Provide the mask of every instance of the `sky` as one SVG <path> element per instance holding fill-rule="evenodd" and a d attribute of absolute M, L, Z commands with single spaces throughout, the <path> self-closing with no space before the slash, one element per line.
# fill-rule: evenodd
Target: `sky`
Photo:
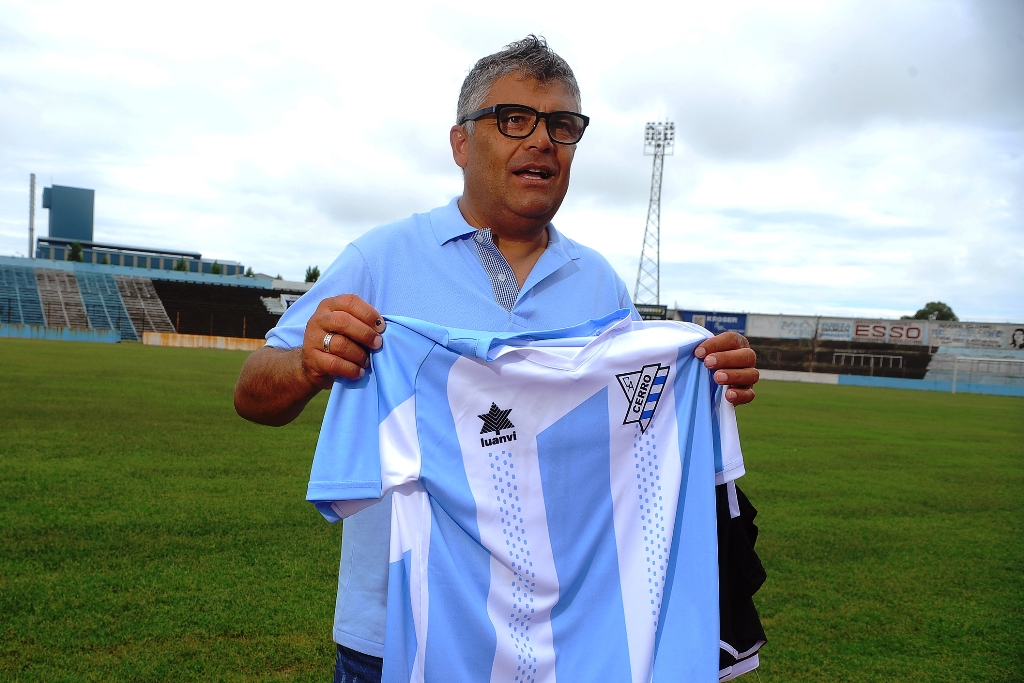
<path fill-rule="evenodd" d="M 198 251 L 208 258 L 240 261 L 257 271 L 300 280 L 310 264 L 324 269 L 350 241 L 372 227 L 450 202 L 463 185 L 447 141 L 462 80 L 476 60 L 530 33 L 542 34 L 575 71 L 591 124 L 576 153 L 569 193 L 553 223 L 566 235 L 603 253 L 633 291 L 647 214 L 653 158 L 642 155 L 645 122 L 674 120 L 678 142 L 665 162 L 661 214 L 661 303 L 687 309 L 766 313 L 898 317 L 937 299 L 949 303 L 962 320 L 1022 322 L 1024 314 L 1024 3 L 1007 1 L 798 2 L 534 3 L 515 19 L 506 3 L 402 3 L 56 2 L 0 0 L 0 255 L 23 255 L 27 252 L 29 173 L 36 173 L 38 188 L 55 184 L 95 189 L 95 240 Z M 47 215 L 37 195 L 37 233 L 45 236 Z"/>

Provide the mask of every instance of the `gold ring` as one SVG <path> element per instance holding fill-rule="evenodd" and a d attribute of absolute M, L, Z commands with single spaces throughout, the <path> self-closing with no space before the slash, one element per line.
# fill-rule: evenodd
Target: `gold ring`
<path fill-rule="evenodd" d="M 330 342 L 335 333 L 329 331 L 325 336 L 323 342 L 323 351 L 326 353 L 330 353 Z"/>

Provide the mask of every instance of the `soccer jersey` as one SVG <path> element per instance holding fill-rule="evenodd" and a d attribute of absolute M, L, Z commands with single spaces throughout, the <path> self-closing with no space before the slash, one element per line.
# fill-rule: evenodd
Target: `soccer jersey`
<path fill-rule="evenodd" d="M 567 330 L 522 334 L 492 334 L 445 328 L 411 319 L 390 318 L 383 348 L 373 354 L 370 373 L 331 395 L 316 452 L 307 498 L 332 522 L 393 493 L 390 574 L 383 681 L 509 681 L 717 681 L 719 676 L 718 569 L 714 483 L 743 473 L 733 410 L 692 350 L 710 334 L 702 328 L 682 323 L 632 321 L 622 312 Z"/>

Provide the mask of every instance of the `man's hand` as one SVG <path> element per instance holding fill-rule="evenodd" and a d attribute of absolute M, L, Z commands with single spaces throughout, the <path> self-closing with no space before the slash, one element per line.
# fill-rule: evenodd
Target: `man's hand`
<path fill-rule="evenodd" d="M 287 351 L 267 346 L 253 352 L 245 362 L 234 391 L 234 405 L 239 415 L 254 422 L 274 426 L 288 424 L 300 414 L 308 402 L 322 390 L 329 390 L 337 376 L 355 380 L 362 377 L 369 364 L 369 351 L 380 348 L 385 324 L 379 313 L 357 296 L 348 294 L 322 300 L 306 326 L 302 346 Z M 327 333 L 332 333 L 327 351 L 323 350 Z"/>
<path fill-rule="evenodd" d="M 358 296 L 350 293 L 322 300 L 306 326 L 302 348 L 302 372 L 311 385 L 320 389 L 330 389 L 336 376 L 354 380 L 361 378 L 370 364 L 369 353 L 383 345 L 381 334 L 387 326 L 380 314 Z M 328 333 L 332 333 L 327 352 L 323 344 Z"/>
<path fill-rule="evenodd" d="M 705 341 L 696 348 L 694 354 L 699 359 L 703 359 L 706 367 L 715 370 L 714 379 L 719 385 L 728 385 L 725 397 L 731 404 L 740 405 L 751 402 L 755 396 L 752 386 L 759 380 L 759 371 L 755 368 L 756 356 L 745 337 L 735 332 L 725 332 Z"/>

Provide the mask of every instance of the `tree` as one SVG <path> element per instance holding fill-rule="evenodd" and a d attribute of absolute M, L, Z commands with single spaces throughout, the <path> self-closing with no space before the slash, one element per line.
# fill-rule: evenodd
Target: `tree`
<path fill-rule="evenodd" d="M 248 267 L 245 272 L 244 275 L 246 277 L 250 277 L 250 278 L 254 277 L 254 272 L 251 267 Z"/>
<path fill-rule="evenodd" d="M 305 278 L 305 282 L 310 283 L 316 282 L 319 278 L 321 273 L 318 266 L 309 266 L 306 271 Z"/>
<path fill-rule="evenodd" d="M 222 267 L 216 259 L 210 269 L 210 274 L 222 274 Z"/>
<path fill-rule="evenodd" d="M 276 278 L 274 279 L 279 280 L 283 280 L 283 279 L 280 273 L 276 276 Z"/>
<path fill-rule="evenodd" d="M 108 255 L 104 255 L 103 258 L 100 263 L 104 265 L 109 265 L 110 263 Z"/>
<path fill-rule="evenodd" d="M 175 271 L 184 272 L 188 272 L 188 266 L 183 256 L 175 263 L 173 270 Z"/>
<path fill-rule="evenodd" d="M 926 303 L 924 307 L 916 312 L 913 316 L 902 316 L 902 319 L 933 320 L 946 321 L 958 321 L 958 318 L 949 305 L 940 301 Z"/>
<path fill-rule="evenodd" d="M 81 243 L 76 241 L 71 244 L 67 259 L 68 261 L 79 262 L 83 262 L 83 249 Z"/>

